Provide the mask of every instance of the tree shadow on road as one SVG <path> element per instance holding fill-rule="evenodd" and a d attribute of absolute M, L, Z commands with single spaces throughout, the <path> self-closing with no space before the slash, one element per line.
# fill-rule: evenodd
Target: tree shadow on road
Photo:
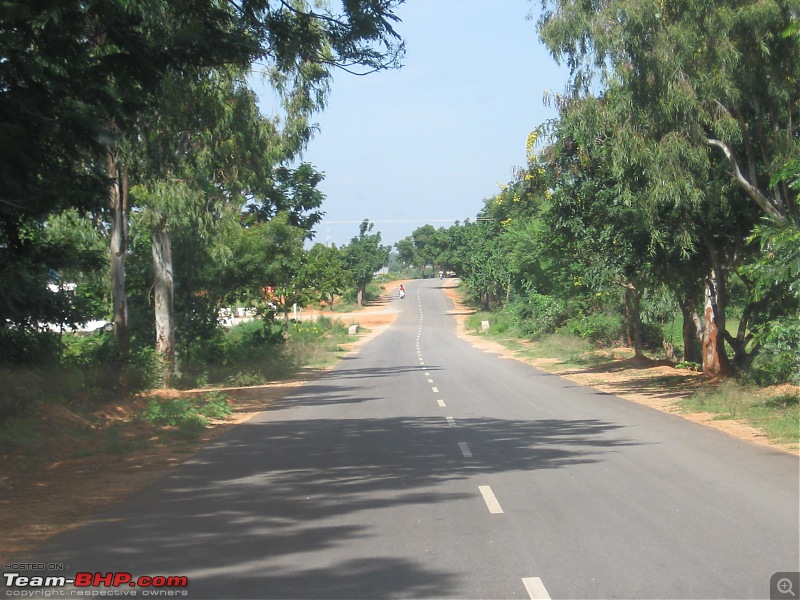
<path fill-rule="evenodd" d="M 621 426 L 595 419 L 514 421 L 490 418 L 461 419 L 455 429 L 440 418 L 379 418 L 276 420 L 269 411 L 235 429 L 193 457 L 173 475 L 104 514 L 85 527 L 62 534 L 37 549 L 33 560 L 67 562 L 75 569 L 93 571 L 128 571 L 140 574 L 188 575 L 191 598 L 221 597 L 274 598 L 444 597 L 450 595 L 456 573 L 432 569 L 421 556 L 419 563 L 387 550 L 370 558 L 351 556 L 354 540 L 369 540 L 381 534 L 374 528 L 389 507 L 473 501 L 474 494 L 448 484 L 484 474 L 532 471 L 601 462 L 616 448 L 636 443 L 619 435 Z M 317 402 L 340 402 L 343 389 L 333 386 L 316 391 Z M 308 563 L 306 557 L 325 550 L 332 552 L 327 567 Z M 467 441 L 475 456 L 466 460 L 459 450 L 456 441 Z"/>

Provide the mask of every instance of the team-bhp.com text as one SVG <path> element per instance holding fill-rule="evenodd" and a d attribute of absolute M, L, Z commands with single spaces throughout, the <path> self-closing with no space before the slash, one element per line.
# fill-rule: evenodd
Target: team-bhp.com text
<path fill-rule="evenodd" d="M 7 589 L 6 596 L 17 597 L 100 596 L 138 596 L 137 591 L 130 588 L 141 588 L 140 592 L 142 596 L 170 597 L 187 596 L 188 576 L 140 576 L 135 578 L 130 572 L 111 572 L 105 573 L 77 572 L 74 577 L 56 576 L 42 576 L 24 575 L 12 572 L 3 574 L 4 582 Z M 58 589 L 73 586 L 70 590 Z"/>

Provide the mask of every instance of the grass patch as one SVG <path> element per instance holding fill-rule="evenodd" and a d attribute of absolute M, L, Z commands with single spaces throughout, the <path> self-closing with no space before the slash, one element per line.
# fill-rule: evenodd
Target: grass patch
<path fill-rule="evenodd" d="M 200 397 L 192 398 L 180 398 L 163 400 L 151 398 L 146 407 L 140 414 L 140 418 L 156 426 L 173 428 L 184 437 L 195 437 L 208 425 L 210 420 L 224 419 L 232 411 L 225 395 L 220 392 L 209 392 Z"/>
<path fill-rule="evenodd" d="M 481 335 L 485 335 L 496 340 L 525 339 L 528 337 L 520 332 L 512 317 L 504 312 L 479 311 L 466 318 L 465 325 L 467 331 Z M 489 325 L 488 330 L 484 330 L 482 325 L 484 321 L 488 321 Z"/>
<path fill-rule="evenodd" d="M 580 368 L 597 365 L 609 361 L 608 354 L 596 352 L 591 342 L 587 339 L 563 333 L 555 333 L 541 338 L 531 343 L 525 355 L 535 359 L 555 359 L 555 364 L 561 368 Z"/>
<path fill-rule="evenodd" d="M 781 443 L 800 444 L 800 406 L 798 402 L 800 395 L 793 393 L 770 393 L 769 389 L 764 389 L 729 381 L 712 388 L 706 388 L 681 402 L 682 410 L 689 412 L 707 412 L 714 415 L 714 420 L 740 419 L 762 430 L 771 440 Z"/>

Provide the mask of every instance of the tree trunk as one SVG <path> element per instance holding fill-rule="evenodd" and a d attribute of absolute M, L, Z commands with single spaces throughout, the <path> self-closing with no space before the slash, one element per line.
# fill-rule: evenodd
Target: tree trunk
<path fill-rule="evenodd" d="M 359 283 L 357 291 L 357 303 L 360 307 L 364 305 L 364 300 L 366 292 L 366 285 L 360 285 Z"/>
<path fill-rule="evenodd" d="M 702 359 L 698 344 L 698 329 L 695 322 L 696 308 L 692 299 L 684 299 L 678 298 L 678 303 L 681 310 L 683 321 L 682 329 L 683 345 L 683 361 L 701 364 Z"/>
<path fill-rule="evenodd" d="M 633 347 L 634 345 L 633 321 L 629 290 L 626 288 L 623 293 L 624 299 L 625 321 L 625 340 L 628 347 Z"/>
<path fill-rule="evenodd" d="M 702 357 L 703 371 L 713 377 L 730 377 L 734 374 L 725 350 L 723 333 L 725 325 L 725 314 L 726 302 L 724 277 L 719 269 L 712 269 L 706 279 L 706 299 L 704 311 L 704 328 L 702 346 Z"/>
<path fill-rule="evenodd" d="M 624 289 L 624 299 L 626 320 L 626 336 L 628 344 L 634 348 L 635 356 L 639 357 L 643 356 L 643 348 L 641 316 L 641 300 L 643 296 L 643 290 L 638 289 L 631 283 L 621 284 Z"/>
<path fill-rule="evenodd" d="M 127 395 L 129 387 L 127 367 L 129 351 L 129 338 L 127 322 L 127 305 L 125 271 L 125 257 L 127 248 L 128 228 L 127 214 L 128 192 L 127 171 L 119 165 L 116 149 L 109 144 L 106 149 L 108 175 L 110 180 L 109 193 L 109 202 L 111 227 L 110 240 L 111 282 L 113 306 L 113 328 L 117 350 L 121 360 L 120 382 L 123 394 Z"/>
<path fill-rule="evenodd" d="M 630 289 L 631 299 L 631 317 L 633 332 L 633 345 L 636 357 L 640 357 L 643 356 L 643 348 L 641 316 L 641 300 L 643 295 L 642 291 L 635 289 Z"/>
<path fill-rule="evenodd" d="M 171 234 L 161 227 L 151 234 L 154 274 L 154 282 L 156 342 L 156 348 L 161 364 L 165 387 L 169 387 L 175 368 L 175 339 L 173 294 L 174 294 L 172 254 L 171 249 Z"/>

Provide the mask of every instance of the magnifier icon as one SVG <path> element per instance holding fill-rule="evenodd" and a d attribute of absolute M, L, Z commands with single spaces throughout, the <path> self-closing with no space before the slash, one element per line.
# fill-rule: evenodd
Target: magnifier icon
<path fill-rule="evenodd" d="M 793 591 L 792 587 L 793 587 L 791 579 L 786 578 L 782 578 L 777 581 L 776 587 L 781 594 L 789 594 L 793 597 L 796 597 L 796 595 Z"/>

